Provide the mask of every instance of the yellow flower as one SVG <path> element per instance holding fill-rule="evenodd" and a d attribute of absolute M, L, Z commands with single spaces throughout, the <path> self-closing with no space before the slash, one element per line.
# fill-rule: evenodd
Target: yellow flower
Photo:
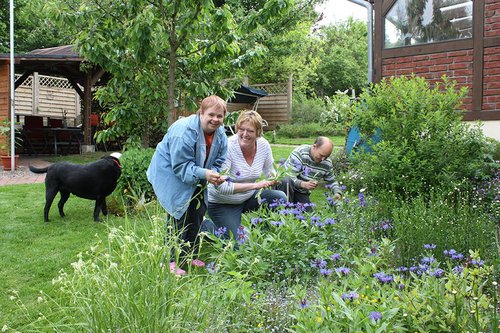
<path fill-rule="evenodd" d="M 317 322 L 320 323 L 322 323 L 323 320 L 322 317 L 318 316 L 317 318 Z"/>
<path fill-rule="evenodd" d="M 330 306 L 327 306 L 327 311 L 330 311 L 331 310 Z"/>

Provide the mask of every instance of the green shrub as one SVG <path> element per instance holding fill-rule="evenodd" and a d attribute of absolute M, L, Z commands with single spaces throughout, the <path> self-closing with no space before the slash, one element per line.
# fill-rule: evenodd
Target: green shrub
<path fill-rule="evenodd" d="M 133 149 L 125 151 L 121 157 L 122 173 L 117 186 L 117 193 L 120 193 L 125 199 L 126 205 L 135 205 L 139 202 L 149 202 L 154 196 L 153 188 L 147 179 L 146 172 L 155 150 L 151 147 L 146 149 Z"/>
<path fill-rule="evenodd" d="M 363 91 L 353 121 L 361 130 L 362 137 L 370 143 L 370 136 L 380 130 L 382 139 L 378 144 L 372 145 L 373 153 L 356 153 L 353 161 L 370 187 L 381 189 L 394 190 L 399 194 L 412 196 L 421 193 L 428 193 L 431 187 L 441 187 L 452 189 L 464 180 L 483 179 L 491 176 L 491 169 L 486 161 L 486 141 L 479 126 L 471 127 L 461 121 L 461 114 L 457 110 L 466 94 L 466 89 L 456 90 L 455 83 L 450 81 L 445 77 L 431 89 L 425 78 L 409 77 L 391 78 L 373 86 L 371 91 Z"/>
<path fill-rule="evenodd" d="M 333 136 L 338 135 L 344 133 L 338 133 L 334 127 L 326 127 L 318 123 L 306 123 L 302 124 L 292 124 L 280 125 L 276 132 L 277 136 L 281 137 L 292 138 L 302 138 L 322 136 Z"/>
<path fill-rule="evenodd" d="M 327 96 L 325 97 L 326 105 L 326 110 L 321 113 L 321 124 L 329 128 L 335 128 L 339 132 L 343 132 L 346 128 L 350 127 L 355 107 L 349 95 L 347 89 L 345 92 L 337 91 L 335 95 L 331 98 Z"/>
<path fill-rule="evenodd" d="M 308 98 L 305 96 L 300 94 L 296 94 L 293 98 L 292 109 L 292 124 L 319 123 L 321 118 L 321 113 L 326 110 L 325 104 L 323 100 L 318 98 Z"/>

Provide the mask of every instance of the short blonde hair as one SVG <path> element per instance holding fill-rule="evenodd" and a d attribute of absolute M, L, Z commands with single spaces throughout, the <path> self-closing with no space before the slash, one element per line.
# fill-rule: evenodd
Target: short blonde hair
<path fill-rule="evenodd" d="M 225 101 L 221 98 L 220 97 L 215 95 L 211 95 L 203 99 L 200 106 L 199 110 L 197 112 L 198 114 L 203 113 L 208 109 L 214 107 L 218 110 L 222 110 L 225 117 L 227 110 L 227 105 Z"/>
<path fill-rule="evenodd" d="M 251 110 L 245 110 L 241 112 L 240 112 L 239 116 L 236 122 L 236 130 L 238 131 L 239 128 L 242 122 L 248 122 L 255 127 L 256 131 L 257 137 L 260 137 L 262 135 L 263 127 L 263 120 L 259 113 L 255 111 Z"/>

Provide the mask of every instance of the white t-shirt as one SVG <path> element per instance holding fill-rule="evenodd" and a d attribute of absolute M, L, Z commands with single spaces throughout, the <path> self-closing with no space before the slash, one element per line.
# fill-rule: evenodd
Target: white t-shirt
<path fill-rule="evenodd" d="M 208 190 L 208 200 L 212 203 L 237 204 L 244 202 L 252 196 L 255 190 L 246 191 L 244 192 L 234 193 L 234 182 L 245 183 L 251 183 L 256 181 L 263 173 L 268 178 L 274 171 L 274 161 L 271 148 L 267 140 L 262 137 L 257 138 L 256 143 L 257 149 L 253 162 L 250 166 L 246 161 L 241 150 L 238 140 L 238 136 L 234 135 L 228 139 L 228 150 L 226 159 L 221 168 L 225 174 L 229 173 L 231 181 L 227 181 L 217 187 L 209 183 Z"/>

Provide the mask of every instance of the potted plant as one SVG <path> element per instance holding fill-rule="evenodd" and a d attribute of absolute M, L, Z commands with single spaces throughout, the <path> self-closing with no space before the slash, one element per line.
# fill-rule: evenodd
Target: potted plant
<path fill-rule="evenodd" d="M 11 162 L 11 124 L 8 118 L 5 118 L 0 124 L 0 133 L 1 139 L 0 137 L 1 143 L 0 148 L 1 152 L 0 156 L 2 160 L 4 170 L 8 171 L 12 169 Z M 20 146 L 22 140 L 20 136 L 15 134 L 15 146 Z M 17 169 L 18 163 L 19 155 L 15 154 L 15 166 Z M 15 129 L 16 134 L 17 130 Z"/>

